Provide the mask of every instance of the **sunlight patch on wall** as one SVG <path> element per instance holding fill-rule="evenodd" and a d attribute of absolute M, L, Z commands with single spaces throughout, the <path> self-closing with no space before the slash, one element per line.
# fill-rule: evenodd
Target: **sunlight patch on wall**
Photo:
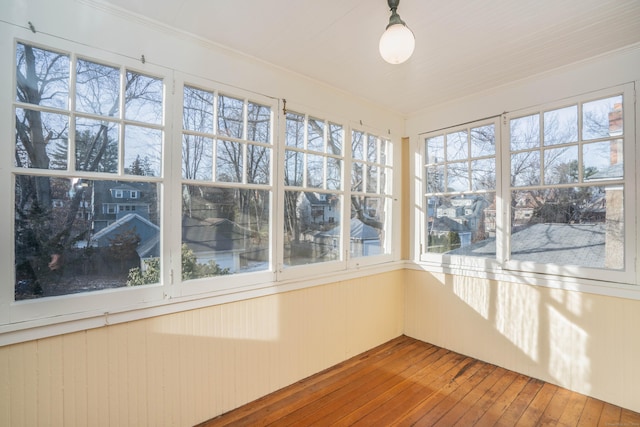
<path fill-rule="evenodd" d="M 548 313 L 550 329 L 549 334 L 549 374 L 556 379 L 560 385 L 576 390 L 581 390 L 582 393 L 589 393 L 591 389 L 590 379 L 591 371 L 591 364 L 587 352 L 588 334 L 553 307 L 548 307 Z"/>
<path fill-rule="evenodd" d="M 496 305 L 495 309 L 496 313 L 495 325 L 497 330 L 534 361 L 539 361 L 538 335 L 539 331 L 539 314 L 540 296 L 538 291 L 532 287 L 515 285 L 507 283 L 499 283 L 497 287 Z"/>
<path fill-rule="evenodd" d="M 454 276 L 453 291 L 459 298 L 472 308 L 485 319 L 488 319 L 489 314 L 490 292 L 490 282 L 485 280 L 479 280 L 462 276 Z"/>

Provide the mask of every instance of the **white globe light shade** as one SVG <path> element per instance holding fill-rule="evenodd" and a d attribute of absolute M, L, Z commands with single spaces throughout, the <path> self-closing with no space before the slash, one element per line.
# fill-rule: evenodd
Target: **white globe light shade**
<path fill-rule="evenodd" d="M 395 24 L 388 27 L 381 37 L 379 43 L 379 50 L 382 57 L 385 61 L 391 64 L 399 64 L 405 62 L 413 53 L 415 46 L 415 38 L 411 30 L 406 25 L 400 24 Z"/>

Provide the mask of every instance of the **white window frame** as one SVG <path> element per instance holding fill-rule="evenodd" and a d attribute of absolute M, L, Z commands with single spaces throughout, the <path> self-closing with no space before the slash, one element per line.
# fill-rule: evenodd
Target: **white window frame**
<path fill-rule="evenodd" d="M 281 115 L 283 125 L 279 130 L 280 149 L 278 153 L 277 167 L 278 171 L 278 206 L 281 210 L 277 214 L 276 222 L 277 234 L 276 240 L 277 244 L 276 272 L 278 281 L 285 281 L 303 279 L 312 276 L 320 276 L 346 269 L 345 244 L 345 233 L 344 229 L 346 196 L 345 175 L 347 160 L 347 146 L 351 142 L 347 134 L 348 125 L 342 120 L 304 106 L 298 106 L 291 102 L 286 103 L 286 112 Z M 336 260 L 300 265 L 284 266 L 284 232 L 285 228 L 284 207 L 286 191 L 317 192 L 323 194 L 338 194 L 340 198 L 340 207 L 341 241 L 339 250 L 340 258 Z M 290 149 L 307 154 L 307 149 L 297 149 L 286 146 L 286 113 L 293 113 L 303 116 L 306 124 L 308 119 L 322 120 L 326 124 L 334 124 L 342 126 L 343 135 L 341 185 L 339 189 L 316 188 L 307 185 L 306 161 L 304 165 L 302 186 L 284 186 L 285 172 L 286 149 Z M 324 140 L 326 141 L 329 126 L 325 126 Z M 305 140 L 307 137 L 307 126 L 305 126 Z M 310 152 L 314 154 L 323 155 L 318 152 Z"/>
<path fill-rule="evenodd" d="M 496 229 L 506 231 L 496 236 L 496 259 L 426 253 L 426 221 L 427 203 L 424 191 L 420 191 L 422 198 L 419 219 L 421 226 L 419 259 L 429 268 L 452 273 L 520 282 L 580 289 L 586 288 L 607 294 L 615 294 L 636 288 L 639 282 L 636 254 L 638 247 L 639 231 L 636 224 L 640 209 L 637 195 L 636 170 L 638 163 L 635 144 L 636 138 L 635 121 L 637 117 L 634 82 L 595 91 L 503 114 L 499 128 L 500 138 L 496 137 L 497 162 L 496 173 L 500 169 L 496 191 Z M 623 95 L 624 151 L 624 178 L 613 181 L 624 183 L 625 249 L 625 270 L 613 270 L 590 268 L 582 266 L 540 264 L 528 261 L 509 260 L 510 228 L 511 169 L 510 164 L 510 120 L 594 100 L 616 96 Z M 421 133 L 417 138 L 420 144 L 419 155 L 426 161 L 424 142 L 428 135 L 436 134 L 441 131 Z M 423 166 L 420 187 L 426 191 L 426 177 Z M 591 186 L 606 186 L 608 181 L 596 181 Z M 579 133 L 583 118 L 579 112 Z M 554 185 L 540 185 L 547 188 Z M 483 122 L 479 120 L 471 126 Z"/>
<path fill-rule="evenodd" d="M 175 178 L 170 184 L 172 189 L 167 189 L 173 194 L 181 194 L 182 184 L 228 188 L 253 189 L 270 192 L 269 254 L 270 260 L 267 270 L 193 279 L 186 281 L 181 280 L 181 247 L 182 238 L 181 227 L 175 226 L 171 231 L 170 242 L 178 242 L 175 249 L 177 255 L 170 260 L 170 267 L 173 284 L 170 293 L 172 298 L 186 297 L 214 293 L 218 294 L 258 288 L 275 281 L 274 265 L 275 237 L 277 232 L 275 228 L 276 219 L 274 217 L 278 213 L 275 181 L 277 176 L 276 155 L 277 150 L 276 137 L 279 133 L 279 124 L 276 118 L 280 106 L 277 99 L 254 93 L 195 76 L 175 73 L 175 91 L 174 116 L 179 119 L 180 126 L 174 126 L 171 140 L 179 142 L 172 145 L 172 152 L 170 156 L 174 159 L 172 173 Z M 182 139 L 183 135 L 182 120 L 185 85 L 214 93 L 214 141 L 217 136 L 217 104 L 218 96 L 225 96 L 242 100 L 252 102 L 270 107 L 272 120 L 270 140 L 270 184 L 254 184 L 216 181 L 190 180 L 182 179 Z M 182 212 L 181 197 L 173 197 L 169 202 L 169 208 L 176 218 L 181 218 Z M 243 126 L 245 136 L 247 129 L 247 117 L 245 113 Z M 238 140 L 244 143 L 255 143 L 247 140 Z M 224 140 L 236 140 L 225 136 Z M 246 170 L 246 162 L 242 165 Z"/>
<path fill-rule="evenodd" d="M 153 300 L 162 301 L 169 283 L 167 269 L 163 268 L 161 283 L 132 288 L 127 287 L 33 299 L 14 301 L 14 268 L 8 268 L 3 273 L 1 282 L 11 285 L 0 287 L 0 332 L 7 330 L 20 329 L 32 324 L 37 325 L 56 323 L 103 315 L 105 312 L 126 310 L 132 307 L 144 305 Z M 15 61 L 16 45 L 21 43 L 42 49 L 69 55 L 72 67 L 79 58 L 118 68 L 121 72 L 130 71 L 161 79 L 163 84 L 165 116 L 161 125 L 153 125 L 154 129 L 159 129 L 166 132 L 166 126 L 172 119 L 167 110 L 168 100 L 171 96 L 167 88 L 167 82 L 171 81 L 171 73 L 165 68 L 149 64 L 143 64 L 130 58 L 102 51 L 97 55 L 95 50 L 73 42 L 57 40 L 49 45 L 20 38 L 14 38 L 12 46 L 13 57 L 10 62 L 13 72 L 12 91 L 16 88 Z M 167 176 L 151 177 L 142 177 L 125 174 L 123 168 L 124 157 L 120 159 L 117 173 L 109 173 L 74 171 L 75 164 L 74 147 L 71 143 L 68 148 L 69 157 L 68 170 L 29 169 L 15 167 L 12 160 L 8 169 L 10 185 L 6 186 L 11 202 L 7 208 L 13 213 L 14 204 L 15 174 L 22 174 L 48 176 L 63 178 L 78 177 L 101 180 L 115 180 L 140 181 L 163 184 Z M 22 107 L 40 110 L 51 110 L 51 108 L 19 103 L 12 92 L 11 108 Z M 14 240 L 12 237 L 8 246 L 10 265 L 14 264 Z M 167 213 L 163 210 L 161 214 L 161 233 L 166 233 Z M 75 118 L 76 113 L 69 105 L 66 110 L 58 110 L 63 113 Z M 75 98 L 75 88 L 72 83 L 68 96 L 71 101 Z M 163 158 L 162 170 L 165 171 L 169 157 L 165 154 Z M 124 126 L 120 128 L 120 151 L 124 143 L 122 136 Z M 9 235 L 14 236 L 13 218 L 9 226 Z M 14 118 L 7 132 L 15 132 L 15 123 Z M 121 123 L 129 123 L 126 119 L 113 119 Z M 166 133 L 162 150 L 166 153 Z M 164 235 L 160 241 L 165 241 Z"/>
<path fill-rule="evenodd" d="M 397 187 L 395 183 L 397 179 L 394 173 L 394 164 L 399 157 L 396 151 L 399 144 L 395 143 L 389 135 L 385 136 L 383 131 L 369 127 L 352 123 L 349 129 L 348 160 L 348 167 L 345 185 L 349 190 L 349 197 L 348 206 L 345 206 L 346 219 L 345 242 L 349 242 L 346 248 L 345 253 L 348 268 L 354 268 L 390 262 L 394 259 L 394 236 L 399 235 L 399 229 L 396 228 L 400 221 L 393 221 L 396 217 L 395 206 L 397 198 Z M 373 197 L 382 199 L 386 210 L 384 221 L 384 228 L 387 235 L 382 246 L 383 254 L 367 256 L 351 257 L 350 252 L 350 218 L 351 210 L 350 201 L 351 195 L 358 196 Z M 365 138 L 372 136 L 380 140 L 380 143 L 387 145 L 385 163 L 381 162 L 379 155 L 375 162 L 370 162 L 366 157 L 358 162 L 366 165 L 372 165 L 380 168 L 384 167 L 387 171 L 383 190 L 378 180 L 376 193 L 368 191 L 364 183 L 361 192 L 351 189 L 351 179 L 352 167 L 354 160 L 352 150 L 353 144 L 352 137 L 354 131 L 363 133 Z M 367 171 L 362 171 L 364 177 Z M 366 149 L 367 144 L 365 140 L 364 144 Z"/>
<path fill-rule="evenodd" d="M 504 178 L 502 170 L 504 169 L 501 161 L 502 155 L 502 128 L 500 115 L 486 119 L 482 119 L 459 125 L 424 133 L 419 135 L 420 153 L 422 159 L 421 168 L 422 187 L 421 198 L 422 213 L 420 221 L 421 226 L 420 233 L 421 252 L 420 260 L 431 264 L 452 266 L 477 271 L 491 270 L 499 268 L 503 254 L 503 246 L 496 242 L 496 258 L 475 257 L 433 253 L 426 252 L 428 230 L 426 229 L 428 208 L 427 204 L 426 165 L 428 161 L 425 144 L 426 139 L 435 136 L 442 135 L 489 125 L 493 125 L 495 133 L 496 186 L 495 190 L 496 196 L 496 229 L 501 229 L 503 218 L 498 213 L 504 211 L 504 201 L 498 196 Z M 434 193 L 431 195 L 469 195 L 485 193 L 488 191 L 465 191 L 461 192 Z"/>
<path fill-rule="evenodd" d="M 282 213 L 284 189 L 282 183 L 284 160 L 284 113 L 285 101 L 140 60 L 41 33 L 13 39 L 11 50 L 12 60 L 5 62 L 5 67 L 11 67 L 13 79 L 2 87 L 11 99 L 15 99 L 15 47 L 18 42 L 40 48 L 162 79 L 164 115 L 163 123 L 153 128 L 163 130 L 161 176 L 151 177 L 124 174 L 123 158 L 116 174 L 80 171 L 73 172 L 74 160 L 73 155 L 67 171 L 30 169 L 20 170 L 14 166 L 12 155 L 0 159 L 0 171 L 4 177 L 0 186 L 0 195 L 13 202 L 15 192 L 13 178 L 15 173 L 53 176 L 152 182 L 159 183 L 161 272 L 159 283 L 142 286 L 117 288 L 27 300 L 14 301 L 15 279 L 13 268 L 14 242 L 0 249 L 0 253 L 7 264 L 0 272 L 0 282 L 6 284 L 0 288 L 0 345 L 186 310 L 314 286 L 369 274 L 394 270 L 401 267 L 400 263 L 380 263 L 400 260 L 398 249 L 400 224 L 395 221 L 387 244 L 393 248 L 390 255 L 374 259 L 368 269 L 351 268 L 346 257 L 334 263 L 298 266 L 283 274 L 278 268 L 282 263 L 283 217 Z M 270 246 L 270 267 L 268 271 L 237 274 L 191 280 L 183 283 L 180 279 L 181 263 L 181 226 L 174 224 L 181 215 L 181 198 L 171 194 L 181 194 L 182 180 L 181 160 L 183 89 L 185 83 L 191 86 L 217 91 L 229 96 L 271 106 L 272 112 L 271 182 L 267 185 L 252 185 L 248 187 L 271 191 Z M 351 165 L 350 160 L 351 128 L 347 119 L 336 117 L 321 111 L 313 111 L 306 106 L 293 106 L 293 110 L 343 126 L 344 161 L 342 169 L 342 217 L 348 208 L 344 188 Z M 13 235 L 14 203 L 9 203 L 0 212 L 0 216 L 9 234 Z M 14 119 L 6 115 L 1 119 L 9 140 L 15 131 Z M 94 206 L 105 213 L 117 213 L 119 203 Z M 399 158 L 399 138 L 389 136 L 393 149 L 393 159 Z M 392 169 L 393 195 L 398 191 L 398 172 Z M 392 196 L 394 202 L 390 208 L 389 219 L 398 209 L 397 196 Z M 12 112 L 15 102 L 5 104 L 5 112 Z M 233 187 L 236 183 L 215 183 L 211 185 Z M 385 135 L 385 131 L 364 129 L 376 134 Z M 349 227 L 343 227 L 343 243 Z M 124 143 L 121 128 L 120 151 Z"/>

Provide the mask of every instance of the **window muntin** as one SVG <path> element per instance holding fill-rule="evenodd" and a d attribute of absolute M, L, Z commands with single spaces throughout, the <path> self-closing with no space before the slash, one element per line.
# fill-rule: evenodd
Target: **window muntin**
<path fill-rule="evenodd" d="M 160 233 L 159 180 L 123 180 L 126 175 L 161 177 L 163 125 L 163 82 L 158 78 L 18 42 L 16 48 L 15 126 L 16 130 L 15 159 L 13 174 L 14 214 L 15 300 L 19 300 L 84 292 L 131 285 L 132 270 L 145 270 L 148 260 L 154 259 L 159 268 L 159 239 Z M 120 204 L 111 201 L 114 188 L 135 190 L 141 195 L 136 204 Z M 141 131 L 135 138 L 135 148 L 127 140 L 126 131 L 132 129 L 129 118 L 136 120 L 135 127 Z M 126 91 L 119 85 L 121 80 L 128 82 Z M 125 99 L 123 110 L 119 103 L 119 99 Z M 105 179 L 104 173 L 114 177 Z"/>
<path fill-rule="evenodd" d="M 494 121 L 489 123 L 477 123 L 443 132 L 428 134 L 424 137 L 426 192 L 425 196 L 426 228 L 426 252 L 436 254 L 464 255 L 496 258 L 496 191 L 498 187 L 498 177 L 496 159 L 496 128 L 498 124 Z"/>
<path fill-rule="evenodd" d="M 269 270 L 271 263 L 271 214 L 273 201 L 271 183 L 273 113 L 270 106 L 221 94 L 215 91 L 185 85 L 183 91 L 182 172 L 182 239 L 181 262 L 182 280 Z"/>
<path fill-rule="evenodd" d="M 287 267 L 341 260 L 343 188 L 342 179 L 344 135 L 344 131 L 341 125 L 303 114 L 289 111 L 286 115 L 284 166 L 284 223 L 283 266 Z"/>
<path fill-rule="evenodd" d="M 623 100 L 621 94 L 596 99 L 530 115 L 525 118 L 510 118 L 511 165 L 509 259 L 540 264 L 568 265 L 619 271 L 625 268 L 625 206 L 624 157 Z M 530 135 L 529 144 L 525 147 L 519 144 L 522 134 Z M 544 132 L 539 132 L 538 123 L 543 123 Z"/>
<path fill-rule="evenodd" d="M 372 256 L 390 254 L 389 236 L 392 201 L 391 197 L 392 157 L 390 141 L 373 134 L 358 130 L 352 130 L 351 196 L 349 238 L 349 254 L 352 259 Z"/>

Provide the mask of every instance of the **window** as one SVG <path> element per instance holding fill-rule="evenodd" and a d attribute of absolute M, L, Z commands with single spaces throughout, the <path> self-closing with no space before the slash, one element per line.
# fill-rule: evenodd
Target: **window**
<path fill-rule="evenodd" d="M 142 259 L 159 257 L 158 239 L 160 234 L 159 189 L 161 185 L 164 96 L 163 79 L 69 54 L 41 48 L 24 43 L 16 43 L 15 130 L 15 159 L 13 171 L 14 209 L 15 299 L 20 300 L 85 292 L 131 285 L 135 270 L 140 268 Z M 114 199 L 123 197 L 125 188 L 133 188 L 146 195 L 145 200 L 150 208 L 145 215 L 115 209 Z M 85 212 L 94 207 L 96 212 Z"/>
<path fill-rule="evenodd" d="M 493 128 L 480 124 L 424 135 L 426 165 L 425 172 L 426 252 L 422 259 L 465 264 L 481 257 L 499 263 L 500 270 L 524 271 L 634 283 L 634 206 L 628 201 L 633 165 L 623 159 L 633 158 L 633 147 L 626 141 L 632 124 L 633 86 L 628 86 L 590 94 L 560 103 L 504 115 L 501 140 Z M 439 259 L 429 254 L 442 253 Z"/>
<path fill-rule="evenodd" d="M 183 185 L 182 192 L 182 280 L 269 270 L 271 266 L 271 222 L 272 202 L 273 114 L 271 105 L 230 96 L 206 89 L 185 85 L 183 95 L 182 170 Z"/>
<path fill-rule="evenodd" d="M 283 265 L 287 267 L 299 265 L 341 260 L 343 184 L 342 179 L 344 159 L 344 131 L 342 126 L 325 120 L 294 112 L 286 112 L 286 124 L 284 172 L 284 246 Z"/>
<path fill-rule="evenodd" d="M 351 210 L 349 235 L 350 243 L 350 254 L 351 258 L 367 257 L 386 254 L 390 254 L 390 246 L 386 234 L 391 230 L 390 221 L 391 203 L 392 153 L 390 141 L 369 133 L 353 130 L 352 135 L 351 194 Z"/>
<path fill-rule="evenodd" d="M 590 97 L 571 104 L 509 119 L 510 173 L 510 255 L 509 260 L 543 264 L 555 264 L 618 271 L 625 270 L 625 143 L 623 97 L 622 93 L 601 97 Z"/>
<path fill-rule="evenodd" d="M 288 279 L 308 278 L 311 272 L 336 273 L 367 260 L 371 264 L 391 260 L 392 141 L 364 131 L 353 132 L 338 121 L 301 113 L 282 111 L 278 100 L 125 57 L 62 41 L 80 52 L 61 51 L 16 40 L 14 97 L 11 101 L 14 138 L 5 187 L 13 198 L 5 214 L 13 219 L 7 227 L 13 257 L 4 261 L 13 283 L 0 290 L 0 322 L 28 329 L 33 322 L 45 325 L 96 316 L 171 305 L 171 298 L 229 297 L 231 289 L 238 299 Z M 89 56 L 97 53 L 104 57 L 99 60 Z M 350 175 L 354 185 L 344 184 Z M 294 286 L 307 286 L 306 280 Z"/>
<path fill-rule="evenodd" d="M 498 178 L 496 159 L 496 129 L 499 129 L 497 121 L 493 120 L 426 135 L 424 139 L 426 192 L 426 253 L 456 255 L 466 255 L 471 248 L 483 247 L 482 251 L 478 249 L 472 254 L 485 257 L 496 257 L 495 246 L 496 228 L 496 193 Z"/>

